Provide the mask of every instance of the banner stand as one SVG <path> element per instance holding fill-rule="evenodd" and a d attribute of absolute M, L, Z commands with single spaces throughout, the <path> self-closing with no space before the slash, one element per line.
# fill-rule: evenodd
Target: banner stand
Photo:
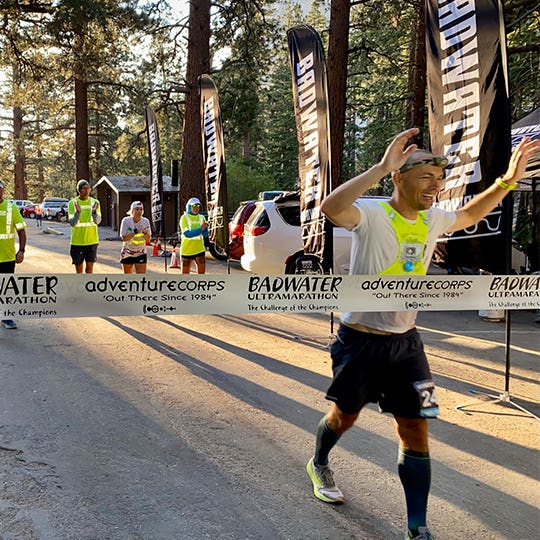
<path fill-rule="evenodd" d="M 511 310 L 505 310 L 505 342 L 506 347 L 505 356 L 505 387 L 503 392 L 497 395 L 491 394 L 484 392 L 474 390 L 470 390 L 470 393 L 475 395 L 482 396 L 489 399 L 478 398 L 482 401 L 455 406 L 456 410 L 463 410 L 488 403 L 503 403 L 508 404 L 524 412 L 528 415 L 540 420 L 540 418 L 528 410 L 513 401 L 509 391 L 510 379 L 510 346 L 511 324 Z"/>
<path fill-rule="evenodd" d="M 330 314 L 330 334 L 327 336 L 314 336 L 309 338 L 309 340 L 316 341 L 320 341 L 324 339 L 327 339 L 326 345 L 323 347 L 329 351 L 334 341 L 338 338 L 334 331 L 334 314 L 333 310 Z M 296 341 L 301 341 L 305 339 L 301 336 L 295 335 L 292 337 Z"/>
<path fill-rule="evenodd" d="M 479 402 L 455 406 L 456 410 L 462 410 L 487 403 L 503 403 L 511 405 L 524 412 L 528 415 L 540 420 L 539 417 L 513 401 L 510 392 L 510 381 L 511 363 L 510 359 L 511 343 L 511 310 L 504 310 L 505 316 L 505 382 L 504 391 L 497 395 L 487 393 L 474 390 L 469 390 L 472 394 L 485 397 Z M 512 223 L 512 216 L 513 198 L 511 193 L 505 199 L 503 203 L 503 210 L 506 214 L 506 225 L 511 231 Z M 511 274 L 511 239 L 507 244 L 505 252 L 506 261 L 506 273 Z M 510 234 L 507 238 L 512 238 Z"/>
<path fill-rule="evenodd" d="M 333 343 L 337 338 L 337 336 L 334 331 L 334 312 L 330 312 L 330 333 L 328 337 L 328 341 L 325 347 L 326 349 L 330 350 L 331 347 Z"/>
<path fill-rule="evenodd" d="M 164 242 L 163 251 L 162 255 L 164 259 L 164 268 L 165 272 L 168 272 L 168 258 L 167 243 L 167 239 L 165 234 L 164 236 Z"/>
<path fill-rule="evenodd" d="M 328 92 L 328 78 L 324 48 L 320 36 L 312 26 L 302 24 L 287 30 L 287 35 L 298 146 L 298 158 L 300 193 L 300 222 L 302 233 L 302 244 L 304 254 L 296 259 L 294 274 L 331 274 L 333 263 L 333 225 L 324 215 L 321 208 L 322 200 L 332 191 L 330 129 L 330 116 Z M 329 338 L 326 346 L 327 350 L 335 340 L 333 318 L 331 311 L 331 325 Z"/>
<path fill-rule="evenodd" d="M 432 150 L 451 158 L 451 164 L 447 169 L 444 186 L 439 195 L 438 205 L 442 208 L 459 209 L 468 198 L 478 196 L 502 174 L 511 154 L 511 117 L 504 24 L 504 8 L 502 0 L 478 0 L 474 3 L 441 7 L 440 1 L 428 0 L 426 4 L 426 40 L 429 105 L 429 121 Z M 504 199 L 501 213 L 496 208 L 470 230 L 455 231 L 446 236 L 446 264 L 453 268 L 466 266 L 497 274 L 511 274 L 512 214 L 511 194 Z M 509 391 L 510 363 L 511 307 L 506 306 L 505 314 L 506 334 L 505 391 L 497 396 L 487 395 L 492 401 L 509 403 L 531 415 L 537 417 L 511 401 Z M 498 256 L 500 244 L 504 246 L 504 258 Z M 468 404 L 455 407 L 461 409 L 475 405 Z M 480 395 L 484 393 L 471 391 Z"/>

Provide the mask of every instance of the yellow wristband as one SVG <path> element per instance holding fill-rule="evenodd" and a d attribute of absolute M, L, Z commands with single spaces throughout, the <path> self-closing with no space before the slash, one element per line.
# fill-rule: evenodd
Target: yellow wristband
<path fill-rule="evenodd" d="M 516 187 L 517 183 L 511 184 L 505 183 L 501 176 L 500 178 L 496 179 L 494 183 L 501 188 L 505 190 L 510 191 L 514 189 Z"/>

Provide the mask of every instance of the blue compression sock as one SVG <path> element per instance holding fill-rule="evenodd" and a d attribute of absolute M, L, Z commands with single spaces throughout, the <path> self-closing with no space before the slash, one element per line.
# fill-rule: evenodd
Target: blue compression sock
<path fill-rule="evenodd" d="M 431 469 L 429 453 L 416 452 L 404 449 L 400 447 L 398 457 L 398 473 L 405 492 L 407 511 L 408 526 L 409 530 L 416 530 L 422 526 L 426 526 L 426 520 L 427 504 L 431 480 Z"/>
<path fill-rule="evenodd" d="M 319 423 L 316 435 L 316 448 L 314 460 L 314 463 L 321 466 L 328 466 L 328 455 L 341 436 L 329 428 L 325 415 Z"/>

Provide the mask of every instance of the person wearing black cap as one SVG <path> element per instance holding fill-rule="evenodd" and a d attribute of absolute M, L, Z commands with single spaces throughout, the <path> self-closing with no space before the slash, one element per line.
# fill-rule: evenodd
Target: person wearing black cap
<path fill-rule="evenodd" d="M 97 258 L 97 250 L 99 242 L 98 226 L 101 221 L 100 205 L 98 200 L 90 196 L 91 188 L 89 182 L 84 179 L 80 179 L 77 184 L 77 188 L 78 196 L 70 200 L 68 206 L 68 221 L 71 227 L 71 241 L 70 254 L 77 273 L 93 273 L 94 264 Z"/>
<path fill-rule="evenodd" d="M 0 274 L 14 274 L 16 264 L 22 263 L 24 259 L 26 240 L 26 224 L 16 204 L 4 199 L 4 183 L 0 179 Z M 4 319 L 1 324 L 8 329 L 17 329 L 17 323 L 10 319 Z M 18 250 L 15 249 L 15 232 L 18 237 Z"/>
<path fill-rule="evenodd" d="M 365 405 L 370 402 L 378 403 L 380 410 L 392 414 L 398 439 L 398 475 L 404 490 L 407 509 L 407 529 L 404 535 L 406 539 L 430 540 L 432 535 L 427 526 L 426 517 L 431 478 L 427 420 L 438 415 L 439 410 L 435 387 L 421 338 L 415 326 L 416 312 L 412 310 L 393 312 L 363 312 L 358 305 L 358 311 L 342 313 L 337 338 L 331 348 L 333 379 L 325 397 L 332 402 L 329 412 L 319 423 L 316 435 L 315 452 L 306 467 L 316 497 L 328 503 L 342 503 L 345 497 L 334 481 L 329 465 L 329 453 L 344 433 L 352 427 Z M 406 276 L 426 274 L 438 235 L 471 227 L 496 207 L 515 186 L 525 171 L 528 159 L 539 147 L 538 142 L 525 137 L 516 148 L 510 159 L 506 173 L 482 193 L 454 212 L 432 207 L 444 183 L 444 172 L 449 160 L 407 142 L 420 131 L 414 127 L 397 135 L 387 148 L 380 162 L 337 188 L 323 200 L 322 211 L 334 224 L 352 231 L 350 274 Z M 360 200 L 361 195 L 390 173 L 394 186 L 392 197 L 387 201 L 365 198 Z"/>

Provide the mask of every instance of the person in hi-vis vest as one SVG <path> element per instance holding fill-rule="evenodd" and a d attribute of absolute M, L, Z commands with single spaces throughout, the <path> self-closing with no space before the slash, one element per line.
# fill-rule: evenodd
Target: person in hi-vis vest
<path fill-rule="evenodd" d="M 16 204 L 11 201 L 4 199 L 4 183 L 0 179 L 0 274 L 11 274 L 15 273 L 15 265 L 23 262 L 24 258 L 26 243 L 26 233 L 25 229 L 27 226 Z M 2 325 L 7 329 L 17 329 L 17 324 L 13 319 L 2 319 Z M 16 250 L 16 238 L 18 238 L 18 247 Z M 10 310 L 2 310 L 3 314 Z M 1 303 L 0 307 L 7 307 Z"/>
<path fill-rule="evenodd" d="M 208 225 L 204 216 L 200 214 L 201 206 L 200 199 L 193 197 L 188 200 L 186 207 L 186 211 L 182 216 L 179 223 L 181 234 L 181 246 L 180 246 L 182 270 L 182 274 L 189 274 L 191 270 L 191 266 L 193 261 L 195 262 L 198 274 L 205 274 L 205 239 L 208 235 Z"/>
<path fill-rule="evenodd" d="M 68 206 L 68 221 L 71 227 L 71 241 L 70 254 L 77 273 L 93 273 L 94 264 L 97 258 L 97 248 L 99 243 L 98 226 L 101 221 L 100 205 L 98 200 L 90 196 L 91 188 L 87 180 L 81 179 L 77 184 L 77 188 L 78 196 L 70 200 Z"/>

